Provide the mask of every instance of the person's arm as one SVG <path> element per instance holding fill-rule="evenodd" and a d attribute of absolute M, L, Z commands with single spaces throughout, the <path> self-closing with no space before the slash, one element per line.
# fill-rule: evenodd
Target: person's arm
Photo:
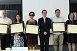
<path fill-rule="evenodd" d="M 35 19 L 35 25 L 37 25 L 37 21 Z"/>
<path fill-rule="evenodd" d="M 51 30 L 53 27 L 53 22 L 51 18 Z"/>
<path fill-rule="evenodd" d="M 26 25 L 25 24 L 23 20 L 23 33 L 25 34 L 26 29 L 25 28 Z"/>
<path fill-rule="evenodd" d="M 51 18 L 50 20 L 49 23 L 50 21 L 48 28 L 49 26 L 48 30 L 50 30 L 51 26 Z"/>
<path fill-rule="evenodd" d="M 44 28 L 42 27 L 43 25 L 41 23 L 41 19 L 38 19 L 38 23 L 39 29 L 39 33 L 44 33 Z"/>
<path fill-rule="evenodd" d="M 47 26 L 45 31 L 46 31 L 48 34 L 51 28 L 51 19 L 49 19 L 49 22 Z"/>
<path fill-rule="evenodd" d="M 38 30 L 40 34 L 40 28 L 39 24 L 40 26 L 39 20 L 38 18 L 38 23 L 39 29 Z"/>
<path fill-rule="evenodd" d="M 51 19 L 51 29 L 53 29 L 53 24 L 54 20 L 53 22 L 54 18 L 53 16 Z"/>
<path fill-rule="evenodd" d="M 7 24 L 7 29 L 10 29 L 10 24 L 12 24 L 12 20 L 11 19 L 7 19 L 9 20 L 8 26 Z"/>
<path fill-rule="evenodd" d="M 41 24 L 41 20 L 39 18 L 38 21 L 39 30 L 43 31 L 39 33 L 42 33 L 44 32 L 43 28 Z"/>
<path fill-rule="evenodd" d="M 40 27 L 40 20 L 38 18 L 38 24 Z"/>
<path fill-rule="evenodd" d="M 66 21 L 65 25 L 65 29 L 66 31 L 64 32 L 67 32 L 67 27 L 68 21 Z"/>
<path fill-rule="evenodd" d="M 27 26 L 28 22 L 27 20 L 26 24 Z"/>
<path fill-rule="evenodd" d="M 12 24 L 12 20 L 10 18 L 9 20 L 9 24 Z"/>

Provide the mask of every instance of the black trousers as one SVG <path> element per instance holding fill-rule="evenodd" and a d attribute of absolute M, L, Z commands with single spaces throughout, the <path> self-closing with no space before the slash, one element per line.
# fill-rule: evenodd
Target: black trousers
<path fill-rule="evenodd" d="M 40 36 L 40 50 L 43 51 L 49 51 L 49 37 L 47 36 Z"/>
<path fill-rule="evenodd" d="M 4 34 L 3 36 L 2 34 L 1 41 L 1 50 L 5 50 L 5 48 L 10 47 L 10 43 L 11 39 L 10 40 L 11 35 L 9 34 Z"/>
<path fill-rule="evenodd" d="M 2 35 L 1 42 L 1 50 L 5 50 L 6 46 L 5 47 L 6 43 L 5 35 Z"/>

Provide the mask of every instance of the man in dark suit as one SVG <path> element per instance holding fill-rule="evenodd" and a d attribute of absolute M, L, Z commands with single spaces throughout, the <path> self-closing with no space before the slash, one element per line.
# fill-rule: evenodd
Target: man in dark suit
<path fill-rule="evenodd" d="M 46 9 L 45 11 L 44 9 L 42 12 L 43 17 L 38 19 L 38 23 L 40 32 L 39 34 L 40 40 L 40 45 L 41 51 L 49 51 L 49 40 L 50 34 L 51 22 L 50 18 L 48 18 L 46 17 L 47 13 Z M 45 44 L 45 48 L 44 46 Z"/>

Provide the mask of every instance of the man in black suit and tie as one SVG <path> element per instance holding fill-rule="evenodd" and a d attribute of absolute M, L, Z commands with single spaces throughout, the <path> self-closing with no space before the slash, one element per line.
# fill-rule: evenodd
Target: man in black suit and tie
<path fill-rule="evenodd" d="M 39 35 L 40 39 L 40 45 L 41 51 L 49 51 L 49 41 L 50 33 L 51 23 L 51 19 L 46 17 L 47 13 L 47 11 L 46 10 L 42 10 L 42 13 L 43 17 L 38 19 L 39 31 L 40 31 Z M 45 48 L 44 46 L 45 44 Z"/>

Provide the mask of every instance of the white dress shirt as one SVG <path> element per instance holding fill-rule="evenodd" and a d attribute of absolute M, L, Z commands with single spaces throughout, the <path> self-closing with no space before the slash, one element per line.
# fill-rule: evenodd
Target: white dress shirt
<path fill-rule="evenodd" d="M 2 19 L 4 18 L 0 18 L 0 23 L 3 24 L 12 24 L 12 20 L 10 18 L 6 17 L 7 18 Z"/>
<path fill-rule="evenodd" d="M 45 24 L 46 21 L 46 17 L 43 17 L 44 21 Z"/>
<path fill-rule="evenodd" d="M 65 22 L 63 17 L 55 17 L 57 16 L 51 18 L 52 20 L 52 22 Z M 56 33 L 52 33 L 55 34 L 64 34 L 60 32 L 54 32 Z"/>

